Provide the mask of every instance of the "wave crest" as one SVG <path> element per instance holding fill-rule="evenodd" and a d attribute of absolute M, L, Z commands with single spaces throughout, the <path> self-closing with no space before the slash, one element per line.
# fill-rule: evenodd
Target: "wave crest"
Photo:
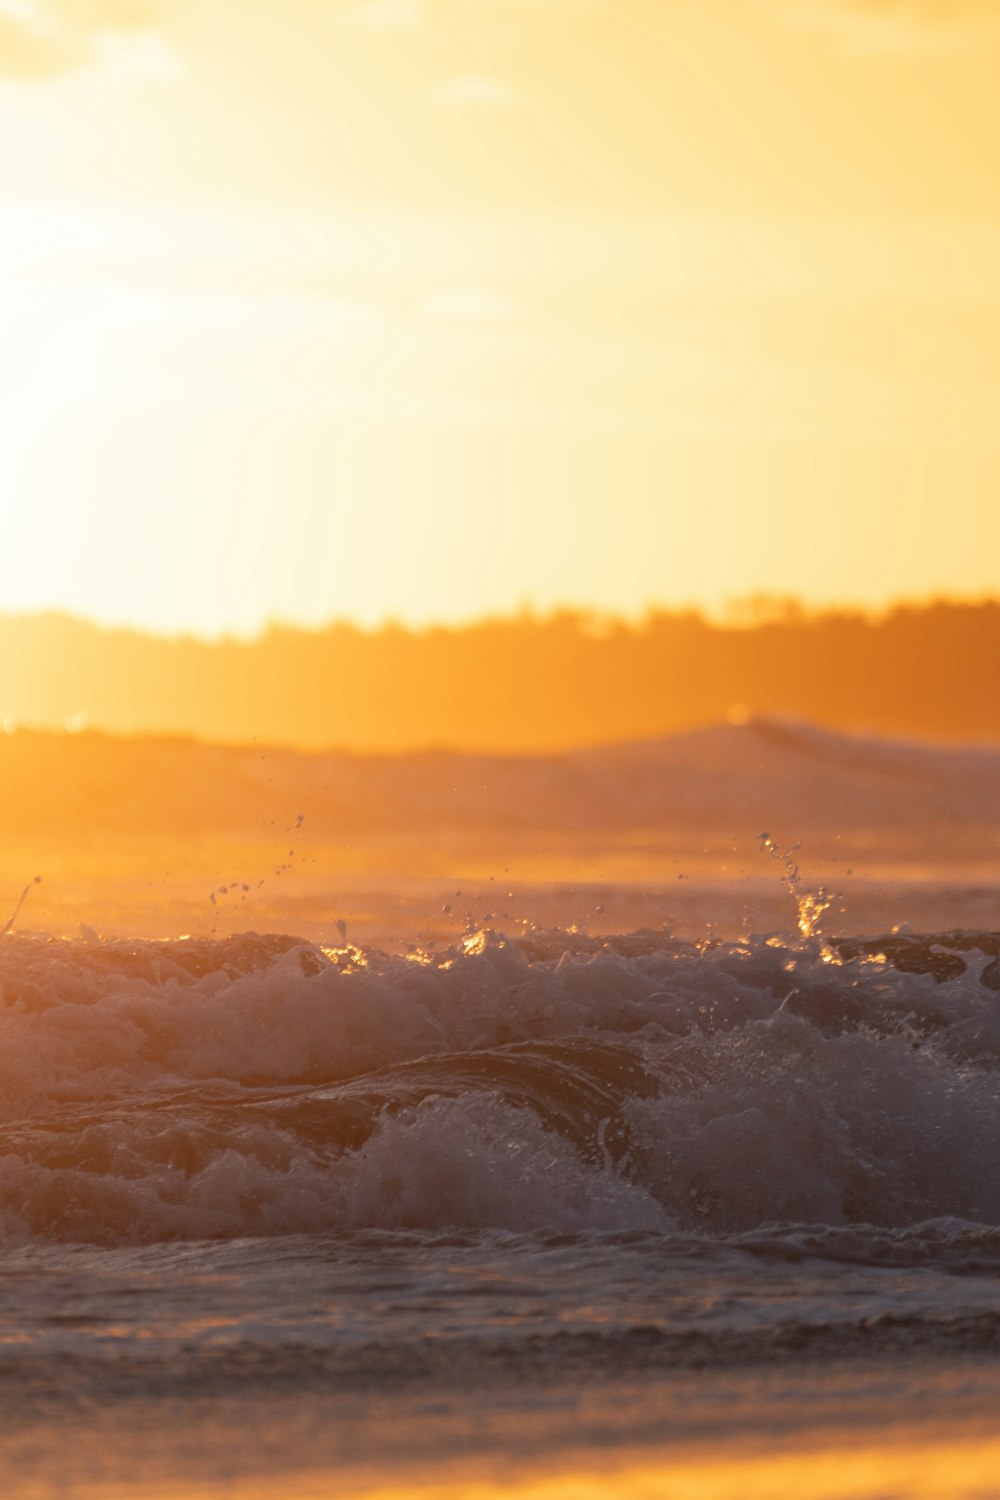
<path fill-rule="evenodd" d="M 586 1231 L 621 1228 L 742 1236 L 778 1222 L 842 1228 L 860 1223 L 898 1232 L 933 1218 L 1000 1226 L 1000 1188 L 993 1169 L 1000 1146 L 1000 1003 L 996 983 L 1000 935 L 973 931 L 832 940 L 761 937 L 738 943 L 689 944 L 652 931 L 602 938 L 556 931 L 511 939 L 484 931 L 441 953 L 406 958 L 349 947 L 323 949 L 280 934 L 178 942 L 70 942 L 11 935 L 0 941 L 0 1211 L 6 1234 L 113 1242 L 386 1228 Z"/>

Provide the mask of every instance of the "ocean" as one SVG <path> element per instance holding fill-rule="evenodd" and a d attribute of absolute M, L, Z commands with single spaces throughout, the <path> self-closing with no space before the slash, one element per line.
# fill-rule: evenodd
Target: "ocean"
<path fill-rule="evenodd" d="M 679 937 L 663 926 L 621 932 L 469 922 L 448 941 L 394 948 L 353 941 L 346 923 L 328 942 L 257 932 L 173 939 L 9 932 L 0 939 L 0 1472 L 4 1494 L 19 1497 L 448 1497 L 798 1497 L 827 1500 L 1000 1495 L 1000 1174 L 1000 934 L 987 928 L 824 935 L 815 893 L 793 884 L 783 930 Z"/>

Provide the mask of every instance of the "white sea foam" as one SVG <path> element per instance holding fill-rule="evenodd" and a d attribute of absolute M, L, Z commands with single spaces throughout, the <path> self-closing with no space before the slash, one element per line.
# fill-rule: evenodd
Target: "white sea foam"
<path fill-rule="evenodd" d="M 64 942 L 9 936 L 0 943 L 0 1211 L 6 1234 L 117 1242 L 379 1228 L 546 1230 L 672 1229 L 744 1234 L 770 1222 L 903 1227 L 946 1215 L 1000 1225 L 1000 1189 L 993 1166 L 1000 1151 L 1000 1002 L 994 976 L 1000 939 L 988 934 L 891 935 L 874 942 L 765 938 L 698 948 L 651 932 L 604 940 L 551 931 L 514 942 L 481 932 L 444 954 L 413 959 L 257 937 L 173 944 Z"/>

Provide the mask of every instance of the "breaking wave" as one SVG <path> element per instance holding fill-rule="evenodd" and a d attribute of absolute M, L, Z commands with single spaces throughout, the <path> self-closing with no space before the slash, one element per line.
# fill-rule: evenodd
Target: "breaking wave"
<path fill-rule="evenodd" d="M 939 1247 L 1000 1260 L 1000 934 L 974 931 L 832 939 L 769 936 L 694 945 L 651 931 L 599 938 L 558 930 L 513 938 L 478 930 L 449 950 L 400 957 L 351 945 L 324 949 L 287 936 L 247 934 L 223 940 L 71 941 L 10 933 L 0 939 L 0 1236 L 112 1244 L 366 1230 L 655 1231 L 736 1240 L 749 1249 L 783 1244 L 783 1253 L 918 1259 Z"/>

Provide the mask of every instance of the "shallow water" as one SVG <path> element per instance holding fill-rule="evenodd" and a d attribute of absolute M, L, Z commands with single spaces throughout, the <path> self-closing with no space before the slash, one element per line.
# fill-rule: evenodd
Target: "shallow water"
<path fill-rule="evenodd" d="M 138 1493 L 157 1483 L 184 1493 L 248 1493 L 264 1473 L 286 1493 L 336 1471 L 341 1494 L 434 1483 L 473 1486 L 521 1455 L 505 1486 L 548 1483 L 574 1459 L 596 1474 L 601 1453 L 648 1476 L 650 1462 L 675 1464 L 674 1494 L 690 1445 L 767 1448 L 938 1423 L 938 1444 L 980 1442 L 996 1401 L 1000 1331 L 1000 934 L 975 930 L 830 939 L 775 935 L 693 944 L 650 930 L 599 938 L 559 929 L 508 937 L 472 928 L 454 947 L 407 956 L 259 934 L 172 942 L 55 940 L 25 933 L 0 940 L 0 1225 L 0 1462 L 15 1494 Z M 720 1493 L 752 1493 L 750 1470 Z"/>

